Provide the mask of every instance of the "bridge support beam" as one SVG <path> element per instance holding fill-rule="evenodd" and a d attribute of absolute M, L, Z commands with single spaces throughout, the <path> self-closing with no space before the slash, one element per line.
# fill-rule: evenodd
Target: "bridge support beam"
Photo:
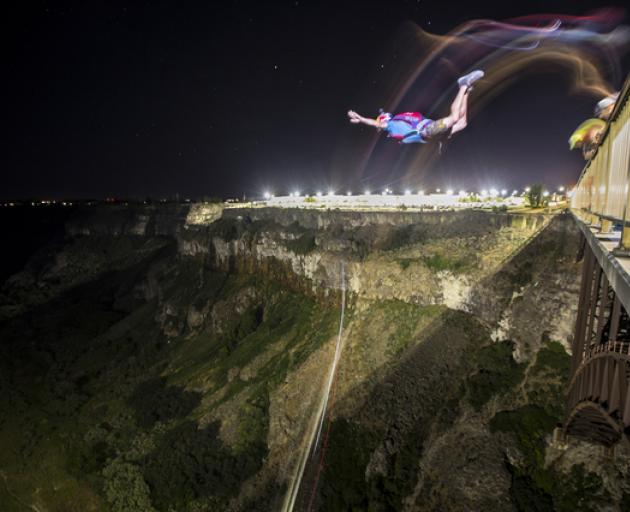
<path fill-rule="evenodd" d="M 570 381 L 567 392 L 566 414 L 564 426 L 564 434 L 583 438 L 610 446 L 622 441 L 627 445 L 630 441 L 630 317 L 625 306 L 630 295 L 627 289 L 630 284 L 618 274 L 619 270 L 607 254 L 591 229 L 578 221 L 586 239 L 579 301 L 574 338 Z"/>

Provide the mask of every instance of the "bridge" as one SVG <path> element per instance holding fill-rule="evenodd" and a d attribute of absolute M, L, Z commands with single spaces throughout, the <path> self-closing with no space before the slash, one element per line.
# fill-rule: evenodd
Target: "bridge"
<path fill-rule="evenodd" d="M 608 446 L 621 442 L 630 443 L 630 189 L 630 79 L 629 75 L 606 127 L 600 145 L 583 170 L 571 199 L 571 210 L 584 236 L 583 267 L 579 304 L 572 349 L 571 375 L 568 387 L 564 428 L 566 434 L 598 442 Z"/>

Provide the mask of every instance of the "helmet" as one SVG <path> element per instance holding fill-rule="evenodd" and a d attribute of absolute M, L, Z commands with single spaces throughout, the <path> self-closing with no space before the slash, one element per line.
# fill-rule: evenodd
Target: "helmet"
<path fill-rule="evenodd" d="M 615 103 L 620 93 L 616 93 L 603 99 L 598 102 L 595 108 L 595 115 L 599 117 L 603 110 Z"/>
<path fill-rule="evenodd" d="M 382 110 L 384 109 L 379 109 L 380 114 L 376 117 L 377 122 L 382 123 L 386 123 L 392 119 L 391 113 L 387 113 Z"/>

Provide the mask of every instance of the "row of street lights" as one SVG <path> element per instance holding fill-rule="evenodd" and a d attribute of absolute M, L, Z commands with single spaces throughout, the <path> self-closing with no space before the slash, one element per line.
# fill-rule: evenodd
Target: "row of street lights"
<path fill-rule="evenodd" d="M 494 188 L 481 190 L 478 194 L 472 192 L 468 192 L 464 190 L 460 190 L 457 195 L 461 197 L 471 196 L 488 197 L 504 197 L 508 196 L 508 189 L 499 190 Z M 299 190 L 289 193 L 289 197 L 294 197 L 298 198 L 303 196 Z M 392 189 L 385 188 L 380 194 L 384 196 L 393 194 Z M 266 191 L 263 197 L 267 200 L 276 197 L 271 192 Z M 341 195 L 332 190 L 327 192 L 326 196 L 331 197 Z M 414 195 L 413 190 L 405 189 L 403 195 L 408 196 Z M 448 189 L 443 192 L 447 195 L 454 195 L 454 189 Z M 314 195 L 316 197 L 324 197 L 323 191 L 317 191 Z M 531 191 L 531 187 L 526 187 L 521 195 L 525 195 Z M 560 194 L 564 193 L 566 187 L 560 186 L 557 190 Z M 421 196 L 426 194 L 424 190 L 418 190 L 415 195 Z M 513 190 L 510 196 L 515 196 L 519 195 L 518 190 Z M 369 196 L 373 193 L 369 190 L 365 190 L 363 195 Z M 551 194 L 545 189 L 542 196 L 547 197 Z M 434 193 L 438 194 L 443 193 L 441 189 L 437 188 Z M 345 196 L 353 196 L 352 191 L 347 191 Z M 313 197 L 308 194 L 305 194 L 304 197 Z"/>

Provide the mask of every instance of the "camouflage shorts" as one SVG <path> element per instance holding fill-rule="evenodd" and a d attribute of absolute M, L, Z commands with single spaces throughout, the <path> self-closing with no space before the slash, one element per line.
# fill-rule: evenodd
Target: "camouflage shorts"
<path fill-rule="evenodd" d="M 445 119 L 439 119 L 434 121 L 433 120 L 424 127 L 422 131 L 422 135 L 428 137 L 432 137 L 448 132 L 449 128 L 444 120 Z"/>

